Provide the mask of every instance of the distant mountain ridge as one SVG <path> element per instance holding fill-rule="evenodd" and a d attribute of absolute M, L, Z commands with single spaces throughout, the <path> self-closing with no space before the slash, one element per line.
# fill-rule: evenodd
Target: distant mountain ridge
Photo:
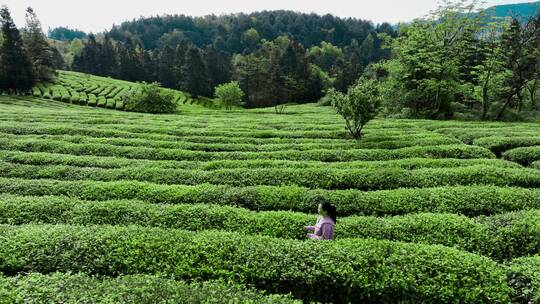
<path fill-rule="evenodd" d="M 532 2 L 513 4 L 493 6 L 487 10 L 487 15 L 493 18 L 499 17 L 503 18 L 508 17 L 516 17 L 522 21 L 527 20 L 532 17 L 536 15 L 540 10 L 540 1 L 535 1 L 537 2 Z"/>

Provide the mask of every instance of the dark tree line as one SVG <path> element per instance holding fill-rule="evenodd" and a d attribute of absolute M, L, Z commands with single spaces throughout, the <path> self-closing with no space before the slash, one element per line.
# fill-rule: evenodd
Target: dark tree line
<path fill-rule="evenodd" d="M 247 15 L 209 16 L 198 18 L 182 16 L 170 16 L 147 18 L 125 23 L 98 37 L 90 34 L 82 51 L 74 60 L 72 69 L 97 75 L 115 77 L 132 81 L 158 81 L 165 87 L 183 90 L 195 96 L 212 96 L 214 87 L 233 80 L 238 81 L 245 94 L 245 104 L 249 107 L 269 106 L 289 102 L 313 102 L 318 100 L 327 89 L 334 88 L 344 92 L 359 76 L 366 65 L 389 57 L 389 51 L 382 48 L 381 32 L 391 37 L 395 36 L 394 30 L 386 23 L 375 28 L 371 23 L 355 19 L 342 19 L 328 15 L 324 16 L 302 14 L 285 11 L 274 11 Z"/>
<path fill-rule="evenodd" d="M 29 90 L 37 82 L 43 82 L 50 81 L 55 77 L 54 64 L 59 64 L 59 53 L 55 49 L 51 48 L 42 30 L 41 25 L 35 13 L 32 8 L 28 8 L 26 12 L 26 25 L 21 32 L 16 26 L 7 7 L 3 6 L 0 10 L 1 36 L 0 39 L 0 90 L 11 92 L 20 92 Z"/>
<path fill-rule="evenodd" d="M 218 50 L 230 53 L 241 53 L 253 51 L 257 48 L 259 39 L 271 41 L 281 36 L 288 36 L 295 39 L 307 49 L 320 44 L 322 40 L 342 48 L 350 45 L 353 39 L 360 42 L 364 41 L 370 34 L 375 38 L 377 33 L 385 33 L 393 35 L 394 31 L 390 25 L 385 23 L 375 27 L 371 22 L 352 18 L 345 19 L 330 15 L 303 14 L 290 11 L 264 11 L 247 14 L 237 14 L 233 15 L 194 17 L 179 15 L 174 15 L 146 18 L 125 22 L 118 26 L 114 26 L 108 33 L 115 40 L 125 42 L 128 38 L 133 39 L 145 49 L 154 49 L 169 45 L 173 47 L 180 41 L 187 40 L 199 47 L 214 45 Z M 376 41 L 376 49 L 380 49 L 380 41 Z"/>

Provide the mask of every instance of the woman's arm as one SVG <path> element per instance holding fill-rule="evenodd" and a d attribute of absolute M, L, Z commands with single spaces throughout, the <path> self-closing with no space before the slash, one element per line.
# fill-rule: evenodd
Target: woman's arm
<path fill-rule="evenodd" d="M 316 231 L 316 226 L 305 226 L 304 229 L 310 231 Z M 320 219 L 320 217 L 318 217 L 317 220 L 317 224 L 319 223 Z"/>
<path fill-rule="evenodd" d="M 307 237 L 311 239 L 321 240 L 323 238 L 320 236 L 315 234 L 309 233 L 311 234 L 307 234 Z"/>

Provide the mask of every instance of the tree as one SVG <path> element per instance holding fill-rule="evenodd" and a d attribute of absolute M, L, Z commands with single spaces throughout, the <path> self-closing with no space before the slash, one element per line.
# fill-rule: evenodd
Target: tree
<path fill-rule="evenodd" d="M 85 32 L 75 29 L 71 29 L 67 27 L 58 27 L 48 31 L 48 37 L 52 39 L 64 41 L 70 41 L 76 39 L 85 39 L 87 36 Z"/>
<path fill-rule="evenodd" d="M 175 53 L 174 49 L 173 49 L 167 45 L 163 48 L 159 54 L 159 62 L 158 69 L 157 73 L 158 73 L 157 77 L 159 81 L 163 87 L 175 89 L 178 83 L 176 78 L 176 74 L 174 73 Z"/>
<path fill-rule="evenodd" d="M 538 54 L 538 48 L 540 48 L 540 13 L 537 17 L 532 19 L 523 27 L 518 19 L 514 18 L 509 28 L 502 34 L 502 48 L 505 55 L 505 68 L 509 71 L 508 75 L 505 79 L 505 84 L 507 87 L 507 91 L 504 95 L 505 101 L 503 106 L 497 115 L 496 120 L 502 119 L 504 112 L 511 103 L 515 96 L 518 100 L 518 109 L 521 110 L 523 103 L 523 96 L 522 92 L 527 83 L 535 78 L 540 65 Z"/>
<path fill-rule="evenodd" d="M 244 93 L 241 89 L 238 82 L 234 81 L 229 83 L 219 85 L 215 89 L 215 97 L 219 99 L 223 104 L 227 110 L 231 110 L 234 106 L 238 106 L 241 104 Z"/>
<path fill-rule="evenodd" d="M 268 61 L 266 58 L 255 56 L 253 53 L 248 55 L 237 55 L 233 57 L 234 75 L 234 79 L 239 82 L 240 86 L 245 93 L 246 103 L 246 107 L 252 107 L 271 106 L 271 99 L 266 98 L 267 95 L 264 89 L 268 87 Z"/>
<path fill-rule="evenodd" d="M 473 69 L 471 73 L 476 79 L 476 85 L 478 89 L 482 106 L 482 120 L 486 120 L 494 95 L 490 92 L 495 91 L 495 88 L 500 86 L 499 80 L 503 71 L 503 55 L 499 38 L 499 33 L 502 32 L 504 23 L 499 22 L 493 22 L 484 29 L 480 37 L 481 42 L 477 51 L 483 58 Z"/>
<path fill-rule="evenodd" d="M 28 6 L 26 13 L 26 26 L 23 32 L 23 36 L 24 46 L 29 58 L 32 63 L 34 78 L 39 82 L 45 82 L 50 81 L 54 78 L 55 74 L 53 66 L 53 52 L 42 31 L 41 24 L 32 8 Z"/>
<path fill-rule="evenodd" d="M 210 82 L 210 86 L 214 88 L 219 85 L 229 82 L 231 79 L 231 69 L 232 69 L 230 56 L 228 54 L 219 51 L 212 46 L 210 46 L 205 49 L 204 54 L 204 58 L 206 62 L 207 72 Z"/>
<path fill-rule="evenodd" d="M 143 82 L 140 86 L 140 88 L 134 88 L 127 93 L 122 97 L 125 105 L 125 109 L 129 111 L 158 114 L 159 113 L 173 113 L 176 109 L 176 104 L 174 101 L 174 97 L 169 93 L 162 90 L 158 83 L 150 83 L 150 84 Z"/>
<path fill-rule="evenodd" d="M 35 83 L 35 79 L 33 73 L 32 64 L 25 51 L 22 39 L 19 31 L 14 23 L 8 8 L 4 5 L 0 10 L 0 20 L 2 28 L 3 42 L 0 48 L 0 89 L 11 91 L 16 90 L 20 90 L 25 91 L 31 89 Z"/>
<path fill-rule="evenodd" d="M 475 37 L 480 31 L 480 22 L 482 15 L 477 13 L 478 0 L 458 0 L 456 1 L 444 1 L 442 6 L 432 13 L 431 17 L 426 20 L 418 20 L 409 25 L 402 28 L 401 36 L 392 42 L 392 53 L 399 69 L 394 69 L 401 74 L 392 76 L 393 79 L 399 80 L 402 84 L 398 87 L 406 92 L 405 96 L 411 99 L 404 99 L 403 107 L 409 109 L 413 116 L 432 118 L 451 118 L 453 114 L 452 103 L 461 101 L 465 90 L 462 81 L 463 71 L 472 69 L 466 65 L 469 57 L 463 55 L 471 42 L 471 38 Z"/>
<path fill-rule="evenodd" d="M 208 76 L 206 72 L 207 70 L 206 65 L 201 55 L 200 49 L 192 45 L 187 52 L 184 65 L 182 68 L 182 77 L 183 75 L 182 89 L 190 93 L 195 99 L 199 96 L 210 96 L 210 82 Z"/>
<path fill-rule="evenodd" d="M 257 30 L 253 28 L 249 29 L 243 33 L 242 38 L 242 42 L 247 49 L 251 50 L 255 49 L 260 40 L 260 36 Z"/>
<path fill-rule="evenodd" d="M 74 57 L 73 66 L 74 70 L 91 74 L 99 75 L 99 65 L 98 58 L 100 51 L 100 47 L 96 39 L 95 35 L 90 34 L 87 41 L 84 46 L 81 53 Z"/>
<path fill-rule="evenodd" d="M 378 85 L 375 80 L 362 78 L 357 83 L 357 84 L 348 89 L 347 95 L 334 90 L 330 90 L 325 99 L 330 101 L 338 114 L 342 116 L 345 121 L 346 128 L 354 139 L 359 140 L 363 136 L 362 131 L 365 125 L 376 116 L 381 103 L 379 96 Z"/>

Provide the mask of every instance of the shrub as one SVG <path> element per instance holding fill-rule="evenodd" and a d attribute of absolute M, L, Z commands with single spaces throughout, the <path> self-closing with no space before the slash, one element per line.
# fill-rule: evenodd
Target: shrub
<path fill-rule="evenodd" d="M 509 263 L 508 281 L 509 281 L 514 290 L 514 297 L 513 302 L 518 303 L 540 303 L 540 272 L 538 271 L 540 268 L 540 256 L 520 258 L 514 260 Z"/>
<path fill-rule="evenodd" d="M 79 93 L 79 104 L 82 105 L 87 105 L 88 101 L 88 97 L 86 93 L 84 91 Z"/>
<path fill-rule="evenodd" d="M 245 168 L 254 169 L 289 168 L 303 169 L 307 168 L 348 169 L 379 169 L 390 168 L 412 170 L 427 168 L 456 168 L 480 165 L 504 168 L 522 168 L 516 163 L 495 159 L 426 159 L 418 158 L 375 162 L 369 161 L 337 162 L 333 163 L 272 160 L 250 160 L 244 161 L 228 160 L 204 162 L 192 161 L 158 161 L 133 159 L 118 157 L 103 157 L 88 155 L 80 156 L 74 155 L 37 152 L 0 151 L 0 160 L 12 163 L 35 165 L 64 165 L 84 167 L 116 168 L 136 166 L 141 168 L 148 167 L 166 169 L 173 168 L 177 169 L 208 170 Z"/>
<path fill-rule="evenodd" d="M 1 227 L 0 234 L 4 242 L 0 243 L 0 270 L 6 274 L 15 274 L 22 271 L 47 273 L 57 271 L 85 272 L 100 275 L 137 274 L 153 274 L 162 273 L 180 279 L 218 279 L 231 280 L 273 293 L 291 293 L 296 297 L 307 301 L 340 302 L 353 301 L 374 302 L 444 302 L 455 301 L 471 303 L 508 302 L 512 291 L 505 282 L 505 273 L 503 268 L 487 258 L 446 247 L 399 243 L 374 240 L 344 240 L 333 242 L 302 242 L 222 232 L 205 232 L 197 234 L 184 231 L 141 228 L 52 226 Z"/>
<path fill-rule="evenodd" d="M 217 99 L 220 100 L 227 110 L 231 110 L 234 106 L 240 106 L 244 95 L 244 93 L 241 89 L 238 82 L 234 81 L 229 83 L 220 85 L 215 88 L 215 92 L 214 94 Z"/>
<path fill-rule="evenodd" d="M 99 97 L 98 95 L 97 102 L 97 106 L 100 107 L 105 108 L 107 103 L 107 101 L 105 97 L 101 95 Z"/>
<path fill-rule="evenodd" d="M 116 103 L 114 99 L 107 99 L 106 106 L 106 108 L 111 109 L 115 109 L 115 105 Z"/>
<path fill-rule="evenodd" d="M 156 83 L 147 84 L 143 82 L 139 90 L 131 90 L 123 96 L 123 100 L 126 110 L 131 111 L 157 114 L 158 113 L 172 113 L 176 110 L 176 106 L 173 95 L 162 90 L 160 86 Z"/>
<path fill-rule="evenodd" d="M 243 286 L 222 283 L 218 282 L 186 283 L 161 276 L 137 275 L 120 276 L 115 278 L 102 278 L 80 274 L 69 274 L 55 273 L 47 275 L 32 273 L 25 276 L 18 276 L 11 278 L 0 277 L 0 302 L 5 303 L 52 303 L 66 303 L 70 304 L 89 303 L 198 303 L 202 301 L 206 303 L 302 303 L 287 297 L 276 295 L 265 295 L 253 290 L 246 290 Z"/>
<path fill-rule="evenodd" d="M 97 106 L 97 100 L 95 95 L 93 94 L 88 94 L 88 104 L 89 106 L 93 106 L 93 107 Z"/>
<path fill-rule="evenodd" d="M 536 169 L 540 169 L 540 161 L 536 161 L 532 163 L 531 166 L 531 167 Z"/>
<path fill-rule="evenodd" d="M 50 99 L 52 99 L 51 91 L 50 88 L 47 87 L 43 87 L 42 90 L 42 94 L 43 98 Z"/>
<path fill-rule="evenodd" d="M 120 99 L 116 99 L 115 102 L 115 109 L 118 110 L 124 110 L 124 102 Z"/>
<path fill-rule="evenodd" d="M 62 96 L 60 92 L 59 87 L 55 86 L 51 88 L 52 92 L 52 99 L 57 101 L 61 101 L 62 100 Z"/>
<path fill-rule="evenodd" d="M 69 92 L 71 96 L 70 99 L 71 103 L 75 104 L 79 104 L 80 102 L 80 96 L 78 92 L 72 89 L 70 89 Z"/>
<path fill-rule="evenodd" d="M 539 146 L 516 148 L 508 151 L 503 154 L 503 158 L 508 160 L 517 162 L 523 165 L 527 166 L 531 164 L 536 161 L 540 161 L 540 144 Z"/>

